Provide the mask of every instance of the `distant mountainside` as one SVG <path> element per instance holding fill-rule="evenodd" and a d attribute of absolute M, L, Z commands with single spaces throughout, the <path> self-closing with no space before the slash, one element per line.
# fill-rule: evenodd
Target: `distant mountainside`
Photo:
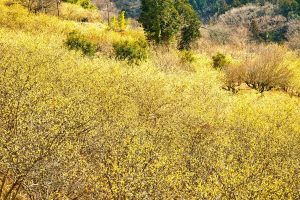
<path fill-rule="evenodd" d="M 139 16 L 141 10 L 140 9 L 141 5 L 141 1 L 139 0 L 114 0 L 116 6 L 119 10 L 123 10 L 126 11 L 127 15 L 131 17 L 136 18 Z"/>
<path fill-rule="evenodd" d="M 219 16 L 215 23 L 221 27 L 226 27 L 235 30 L 243 27 L 248 29 L 253 36 L 257 39 L 263 41 L 271 41 L 278 42 L 289 41 L 293 38 L 300 38 L 300 19 L 290 19 L 286 16 L 282 15 L 278 12 L 278 7 L 272 4 L 267 3 L 263 6 L 259 6 L 254 4 L 250 4 L 239 8 L 234 8 Z"/>
<path fill-rule="evenodd" d="M 300 0 L 189 0 L 190 3 L 199 15 L 202 20 L 206 21 L 212 18 L 211 17 L 220 15 L 233 8 L 240 7 L 250 3 L 254 3 L 262 6 L 266 3 L 271 3 L 275 5 L 279 8 L 277 12 L 285 16 L 291 16 L 300 15 Z M 120 10 L 125 10 L 128 16 L 136 18 L 139 16 L 140 12 L 141 0 L 112 0 L 116 6 Z"/>
<path fill-rule="evenodd" d="M 270 3 L 277 6 L 279 8 L 277 12 L 285 16 L 292 15 L 300 15 L 300 0 L 189 0 L 192 5 L 201 17 L 202 19 L 206 20 L 214 16 L 222 14 L 229 10 L 233 8 L 240 7 L 241 7 L 247 4 L 252 3 L 263 6 L 267 3 Z"/>

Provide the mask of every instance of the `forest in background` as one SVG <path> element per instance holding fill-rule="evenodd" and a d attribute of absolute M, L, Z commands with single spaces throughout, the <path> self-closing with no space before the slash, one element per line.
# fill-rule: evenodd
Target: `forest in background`
<path fill-rule="evenodd" d="M 190 3 L 203 19 L 208 19 L 213 16 L 215 15 L 219 15 L 224 13 L 232 8 L 241 7 L 247 4 L 252 3 L 261 5 L 265 5 L 266 3 L 270 3 L 276 6 L 278 6 L 278 12 L 283 15 L 286 16 L 298 15 L 299 17 L 300 9 L 300 1 L 298 0 L 189 0 Z"/>
<path fill-rule="evenodd" d="M 300 10 L 300 0 L 188 0 L 195 10 L 199 15 L 203 21 L 209 21 L 211 18 L 224 13 L 232 8 L 236 8 L 241 7 L 250 3 L 254 4 L 265 5 L 266 3 L 270 3 L 278 7 L 278 12 L 283 15 L 286 16 L 290 15 L 291 17 L 297 15 L 299 16 Z M 126 11 L 127 15 L 131 17 L 137 18 L 141 12 L 141 0 L 94 0 L 93 2 L 101 6 L 111 2 L 117 9 Z"/>

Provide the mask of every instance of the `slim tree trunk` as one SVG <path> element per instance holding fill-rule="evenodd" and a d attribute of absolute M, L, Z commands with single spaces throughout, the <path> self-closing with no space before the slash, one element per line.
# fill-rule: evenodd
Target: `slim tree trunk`
<path fill-rule="evenodd" d="M 107 13 L 107 22 L 109 26 L 110 20 L 110 15 L 109 11 L 110 13 L 109 8 L 110 0 L 109 3 L 108 1 L 106 5 Z"/>
<path fill-rule="evenodd" d="M 60 16 L 60 9 L 59 11 L 60 0 L 56 0 L 56 4 L 57 12 L 57 16 Z"/>

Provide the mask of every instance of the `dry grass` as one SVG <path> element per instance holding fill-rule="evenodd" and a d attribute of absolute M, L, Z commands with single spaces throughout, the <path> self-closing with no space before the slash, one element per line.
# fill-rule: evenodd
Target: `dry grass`
<path fill-rule="evenodd" d="M 256 50 L 256 55 L 252 58 L 250 57 L 242 62 L 241 64 L 229 66 L 225 71 L 226 77 L 226 87 L 230 90 L 237 92 L 238 88 L 242 83 L 246 83 L 249 87 L 258 91 L 261 93 L 273 89 L 280 89 L 285 90 L 290 87 L 291 78 L 293 73 L 289 68 L 284 61 L 287 54 L 287 49 L 283 47 L 276 45 L 271 45 L 267 46 L 259 46 Z"/>
<path fill-rule="evenodd" d="M 94 9 L 85 9 L 83 8 L 79 5 L 67 3 L 62 3 L 61 8 L 61 13 L 60 17 L 63 19 L 76 21 L 81 22 L 83 21 L 88 22 L 100 22 L 101 20 L 100 14 L 98 10 Z"/>
<path fill-rule="evenodd" d="M 165 72 L 185 71 L 189 71 L 190 72 L 195 71 L 195 66 L 194 68 L 193 64 L 196 59 L 193 54 L 193 52 L 181 52 L 172 48 L 171 48 L 164 46 L 155 46 L 152 51 L 150 60 L 154 66 Z"/>

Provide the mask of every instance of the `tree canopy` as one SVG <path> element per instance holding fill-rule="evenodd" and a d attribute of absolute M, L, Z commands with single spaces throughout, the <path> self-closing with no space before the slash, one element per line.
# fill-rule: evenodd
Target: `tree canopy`
<path fill-rule="evenodd" d="M 143 25 L 145 31 L 147 35 L 148 39 L 155 41 L 157 43 L 168 43 L 178 36 L 178 49 L 186 49 L 190 48 L 190 44 L 196 39 L 200 36 L 199 27 L 200 29 L 200 21 L 192 7 L 187 0 L 160 0 L 156 1 L 150 0 L 142 0 L 142 12 L 139 20 Z"/>

